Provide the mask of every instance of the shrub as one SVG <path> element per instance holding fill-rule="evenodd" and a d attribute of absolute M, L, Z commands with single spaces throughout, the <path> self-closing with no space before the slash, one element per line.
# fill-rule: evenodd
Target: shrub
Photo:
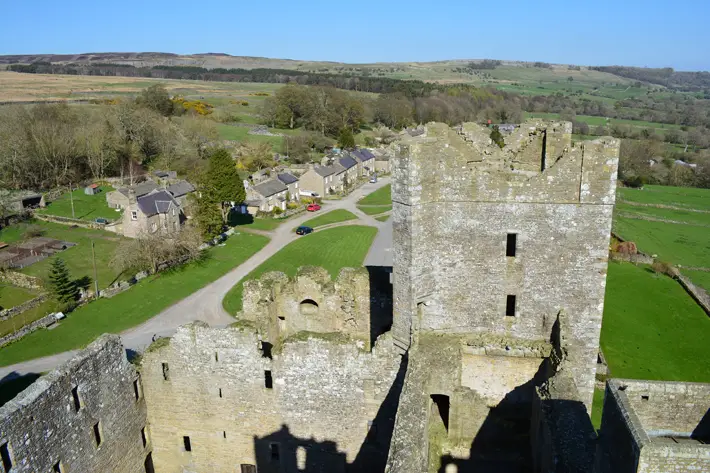
<path fill-rule="evenodd" d="M 644 184 L 644 178 L 641 176 L 633 176 L 624 180 L 624 184 L 628 187 L 633 188 L 642 188 Z"/>
<path fill-rule="evenodd" d="M 657 274 L 664 274 L 672 278 L 676 278 L 679 274 L 679 272 L 674 266 L 669 263 L 664 262 L 660 261 L 656 261 L 651 265 L 651 269 Z"/>
<path fill-rule="evenodd" d="M 283 210 L 279 207 L 274 207 L 272 211 L 273 215 L 279 215 L 283 213 Z"/>

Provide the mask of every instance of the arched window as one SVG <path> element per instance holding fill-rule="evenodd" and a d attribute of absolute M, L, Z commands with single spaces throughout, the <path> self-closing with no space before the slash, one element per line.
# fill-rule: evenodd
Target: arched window
<path fill-rule="evenodd" d="M 301 302 L 299 306 L 299 310 L 302 315 L 313 315 L 317 314 L 319 310 L 319 306 L 314 300 L 310 299 L 306 299 Z"/>

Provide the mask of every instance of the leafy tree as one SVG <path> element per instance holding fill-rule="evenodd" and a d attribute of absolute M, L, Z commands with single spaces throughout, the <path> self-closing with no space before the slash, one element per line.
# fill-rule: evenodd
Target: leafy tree
<path fill-rule="evenodd" d="M 197 207 L 202 209 L 210 203 L 214 205 L 220 209 L 223 223 L 227 221 L 229 207 L 228 202 L 242 202 L 246 198 L 246 194 L 243 183 L 230 153 L 224 149 L 218 149 L 210 155 L 208 168 L 204 176 L 202 184 L 203 203 Z"/>
<path fill-rule="evenodd" d="M 349 128 L 345 127 L 341 129 L 338 139 L 338 143 L 342 149 L 351 149 L 355 148 L 355 140 L 352 132 Z"/>
<path fill-rule="evenodd" d="M 55 258 L 50 265 L 49 282 L 52 293 L 58 302 L 67 305 L 73 304 L 78 299 L 79 293 L 78 289 L 71 279 L 70 273 L 64 262 L 61 258 Z"/>
<path fill-rule="evenodd" d="M 174 106 L 167 91 L 163 85 L 157 84 L 142 91 L 140 95 L 136 99 L 136 103 L 159 113 L 164 116 L 169 116 L 173 114 Z"/>
<path fill-rule="evenodd" d="M 490 137 L 494 143 L 495 143 L 501 148 L 505 147 L 504 139 L 502 135 L 499 130 L 498 126 L 494 126 L 490 134 Z"/>

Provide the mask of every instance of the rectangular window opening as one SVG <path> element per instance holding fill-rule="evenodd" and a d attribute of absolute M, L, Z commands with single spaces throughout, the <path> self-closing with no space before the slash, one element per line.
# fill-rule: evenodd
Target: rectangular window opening
<path fill-rule="evenodd" d="M 75 411 L 77 412 L 81 409 L 82 405 L 78 390 L 78 386 L 76 386 L 71 390 Z"/>
<path fill-rule="evenodd" d="M 218 352 L 215 352 L 214 355 L 215 362 L 219 362 Z"/>
<path fill-rule="evenodd" d="M 223 431 L 223 438 L 225 439 L 227 438 L 226 431 Z"/>
<path fill-rule="evenodd" d="M 642 395 L 641 398 L 643 401 L 648 401 L 650 397 L 648 396 L 650 395 Z"/>
<path fill-rule="evenodd" d="M 93 432 L 96 444 L 96 448 L 100 446 L 102 442 L 101 429 L 100 422 L 97 422 L 97 423 L 93 425 Z"/>
<path fill-rule="evenodd" d="M 507 295 L 506 302 L 506 316 L 509 316 L 514 317 L 516 314 L 516 296 L 514 295 Z"/>
<path fill-rule="evenodd" d="M 272 461 L 279 461 L 280 459 L 280 453 L 279 444 L 277 443 L 270 443 L 270 457 Z"/>
<path fill-rule="evenodd" d="M 221 398 L 223 397 L 222 388 L 219 388 L 219 397 Z"/>
<path fill-rule="evenodd" d="M 143 447 L 146 447 L 148 442 L 147 443 L 147 439 L 145 427 L 144 427 L 142 428 L 141 429 L 141 438 Z"/>
<path fill-rule="evenodd" d="M 187 452 L 191 452 L 191 444 L 190 437 L 188 436 L 183 436 L 183 442 L 184 450 Z"/>
<path fill-rule="evenodd" d="M 142 395 L 142 391 L 139 378 L 133 381 L 133 383 L 135 399 L 139 401 Z"/>
<path fill-rule="evenodd" d="M 169 367 L 168 363 L 162 363 L 162 369 L 163 377 L 165 381 L 169 380 Z"/>
<path fill-rule="evenodd" d="M 507 234 L 506 253 L 506 257 L 516 257 L 517 234 L 513 233 Z"/>
<path fill-rule="evenodd" d="M 4 468 L 4 471 L 9 472 L 12 468 L 13 465 L 10 453 L 9 446 L 7 442 L 3 443 L 5 444 L 0 445 L 0 457 L 2 461 L 2 464 Z"/>
<path fill-rule="evenodd" d="M 264 372 L 265 376 L 264 383 L 266 389 L 273 389 L 273 382 L 272 373 L 269 369 Z"/>
<path fill-rule="evenodd" d="M 436 415 L 442 423 L 447 433 L 449 429 L 449 421 L 450 403 L 449 396 L 445 395 L 438 394 L 434 394 L 430 396 L 432 403 L 432 415 Z"/>

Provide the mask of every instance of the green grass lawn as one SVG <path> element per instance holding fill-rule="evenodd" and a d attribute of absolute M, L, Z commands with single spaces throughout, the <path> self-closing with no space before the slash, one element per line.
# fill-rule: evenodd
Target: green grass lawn
<path fill-rule="evenodd" d="M 369 194 L 362 199 L 357 202 L 358 205 L 391 205 L 392 201 L 391 196 L 391 184 L 387 184 L 389 185 L 384 186 Z"/>
<path fill-rule="evenodd" d="M 680 207 L 704 210 L 710 211 L 710 190 L 697 188 L 645 185 L 643 189 L 621 188 L 617 189 L 619 201 L 629 201 L 650 204 L 659 204 Z"/>
<path fill-rule="evenodd" d="M 248 135 L 249 128 L 240 126 L 235 126 L 224 124 L 218 124 L 217 127 L 220 139 L 227 140 L 240 141 L 264 142 L 271 145 L 274 151 L 281 152 L 282 150 L 283 137 L 279 136 Z M 292 134 L 298 134 L 293 130 L 268 129 L 273 133 Z"/>
<path fill-rule="evenodd" d="M 593 397 L 593 401 L 591 419 L 593 425 L 596 430 L 599 430 L 601 426 L 601 420 L 603 409 L 603 405 L 605 390 L 595 388 Z"/>
<path fill-rule="evenodd" d="M 39 330 L 10 345 L 0 349 L 0 367 L 27 360 L 83 347 L 103 333 L 118 333 L 146 321 L 168 307 L 220 277 L 243 262 L 269 242 L 266 237 L 244 233 L 229 237 L 222 248 L 218 246 L 207 250 L 207 258 L 203 261 L 197 262 L 149 277 L 127 291 L 108 299 L 100 299 L 76 310 L 54 330 Z"/>
<path fill-rule="evenodd" d="M 301 224 L 314 228 L 325 225 L 346 221 L 357 219 L 357 216 L 345 209 L 337 209 L 324 213 Z"/>
<path fill-rule="evenodd" d="M 9 319 L 0 322 L 0 336 L 3 336 L 15 331 L 22 327 L 39 319 L 52 312 L 56 312 L 59 306 L 57 302 L 53 300 L 48 300 L 36 307 L 21 313 Z"/>
<path fill-rule="evenodd" d="M 364 206 L 358 205 L 357 208 L 368 215 L 375 215 L 383 213 L 392 210 L 392 205 Z"/>
<path fill-rule="evenodd" d="M 332 277 L 336 277 L 342 267 L 360 267 L 377 232 L 376 228 L 353 225 L 329 229 L 314 233 L 298 239 L 289 244 L 246 276 L 242 282 L 237 283 L 226 296 L 223 302 L 225 309 L 231 314 L 235 314 L 242 308 L 242 299 L 243 281 L 257 278 L 268 271 L 281 271 L 291 276 L 295 275 L 300 266 L 321 266 L 328 270 Z"/>
<path fill-rule="evenodd" d="M 390 217 L 390 215 L 381 215 L 383 216 L 379 216 L 375 217 L 376 220 L 381 221 L 387 221 Z"/>
<path fill-rule="evenodd" d="M 31 227 L 40 228 L 44 231 L 43 236 L 71 242 L 77 245 L 18 271 L 45 279 L 48 274 L 50 265 L 54 258 L 62 258 L 66 263 L 73 279 L 88 277 L 93 281 L 94 277 L 92 261 L 91 240 L 95 242 L 95 249 L 97 272 L 99 287 L 104 288 L 110 285 L 121 273 L 111 267 L 110 262 L 114 255 L 115 249 L 123 238 L 116 234 L 104 231 L 82 228 L 41 221 L 23 222 L 0 230 L 0 240 L 9 243 L 25 239 L 24 233 Z"/>
<path fill-rule="evenodd" d="M 698 226 L 632 219 L 617 216 L 614 220 L 613 226 L 615 233 L 625 240 L 634 241 L 640 250 L 647 254 L 656 255 L 661 261 L 688 266 L 710 267 L 710 243 L 709 239 L 710 229 Z"/>
<path fill-rule="evenodd" d="M 642 206 L 630 205 L 623 202 L 618 202 L 615 207 L 615 212 L 622 212 L 626 215 L 642 217 L 648 217 L 657 219 L 661 219 L 679 222 L 685 222 L 689 224 L 710 227 L 710 213 L 691 211 L 693 210 L 682 210 L 663 208 Z"/>
<path fill-rule="evenodd" d="M 246 215 L 235 213 L 229 215 L 229 225 L 235 227 L 241 227 L 251 229 L 266 231 L 270 231 L 275 229 L 281 225 L 284 222 L 288 220 L 288 218 L 283 219 L 255 217 L 251 215 Z"/>
<path fill-rule="evenodd" d="M 606 290 L 606 301 L 600 343 L 609 367 L 612 377 L 641 379 L 710 382 L 710 364 L 706 362 L 710 357 L 710 319 L 677 282 L 665 276 L 658 276 L 648 271 L 647 267 L 624 263 L 610 262 Z"/>
<path fill-rule="evenodd" d="M 682 274 L 690 278 L 692 282 L 696 285 L 701 287 L 710 293 L 710 272 L 703 271 L 687 270 L 683 269 Z"/>
<path fill-rule="evenodd" d="M 74 211 L 74 218 L 91 221 L 97 218 L 104 218 L 108 220 L 116 220 L 120 214 L 108 206 L 106 200 L 106 194 L 114 189 L 109 186 L 100 186 L 101 192 L 95 195 L 86 195 L 83 188 L 75 190 L 71 193 L 72 200 L 69 193 L 64 194 L 56 200 L 50 202 L 46 208 L 37 210 L 37 213 L 72 218 L 71 203 L 73 199 Z"/>
<path fill-rule="evenodd" d="M 7 309 L 21 304 L 37 296 L 39 292 L 15 286 L 9 285 L 0 285 L 0 309 Z"/>

